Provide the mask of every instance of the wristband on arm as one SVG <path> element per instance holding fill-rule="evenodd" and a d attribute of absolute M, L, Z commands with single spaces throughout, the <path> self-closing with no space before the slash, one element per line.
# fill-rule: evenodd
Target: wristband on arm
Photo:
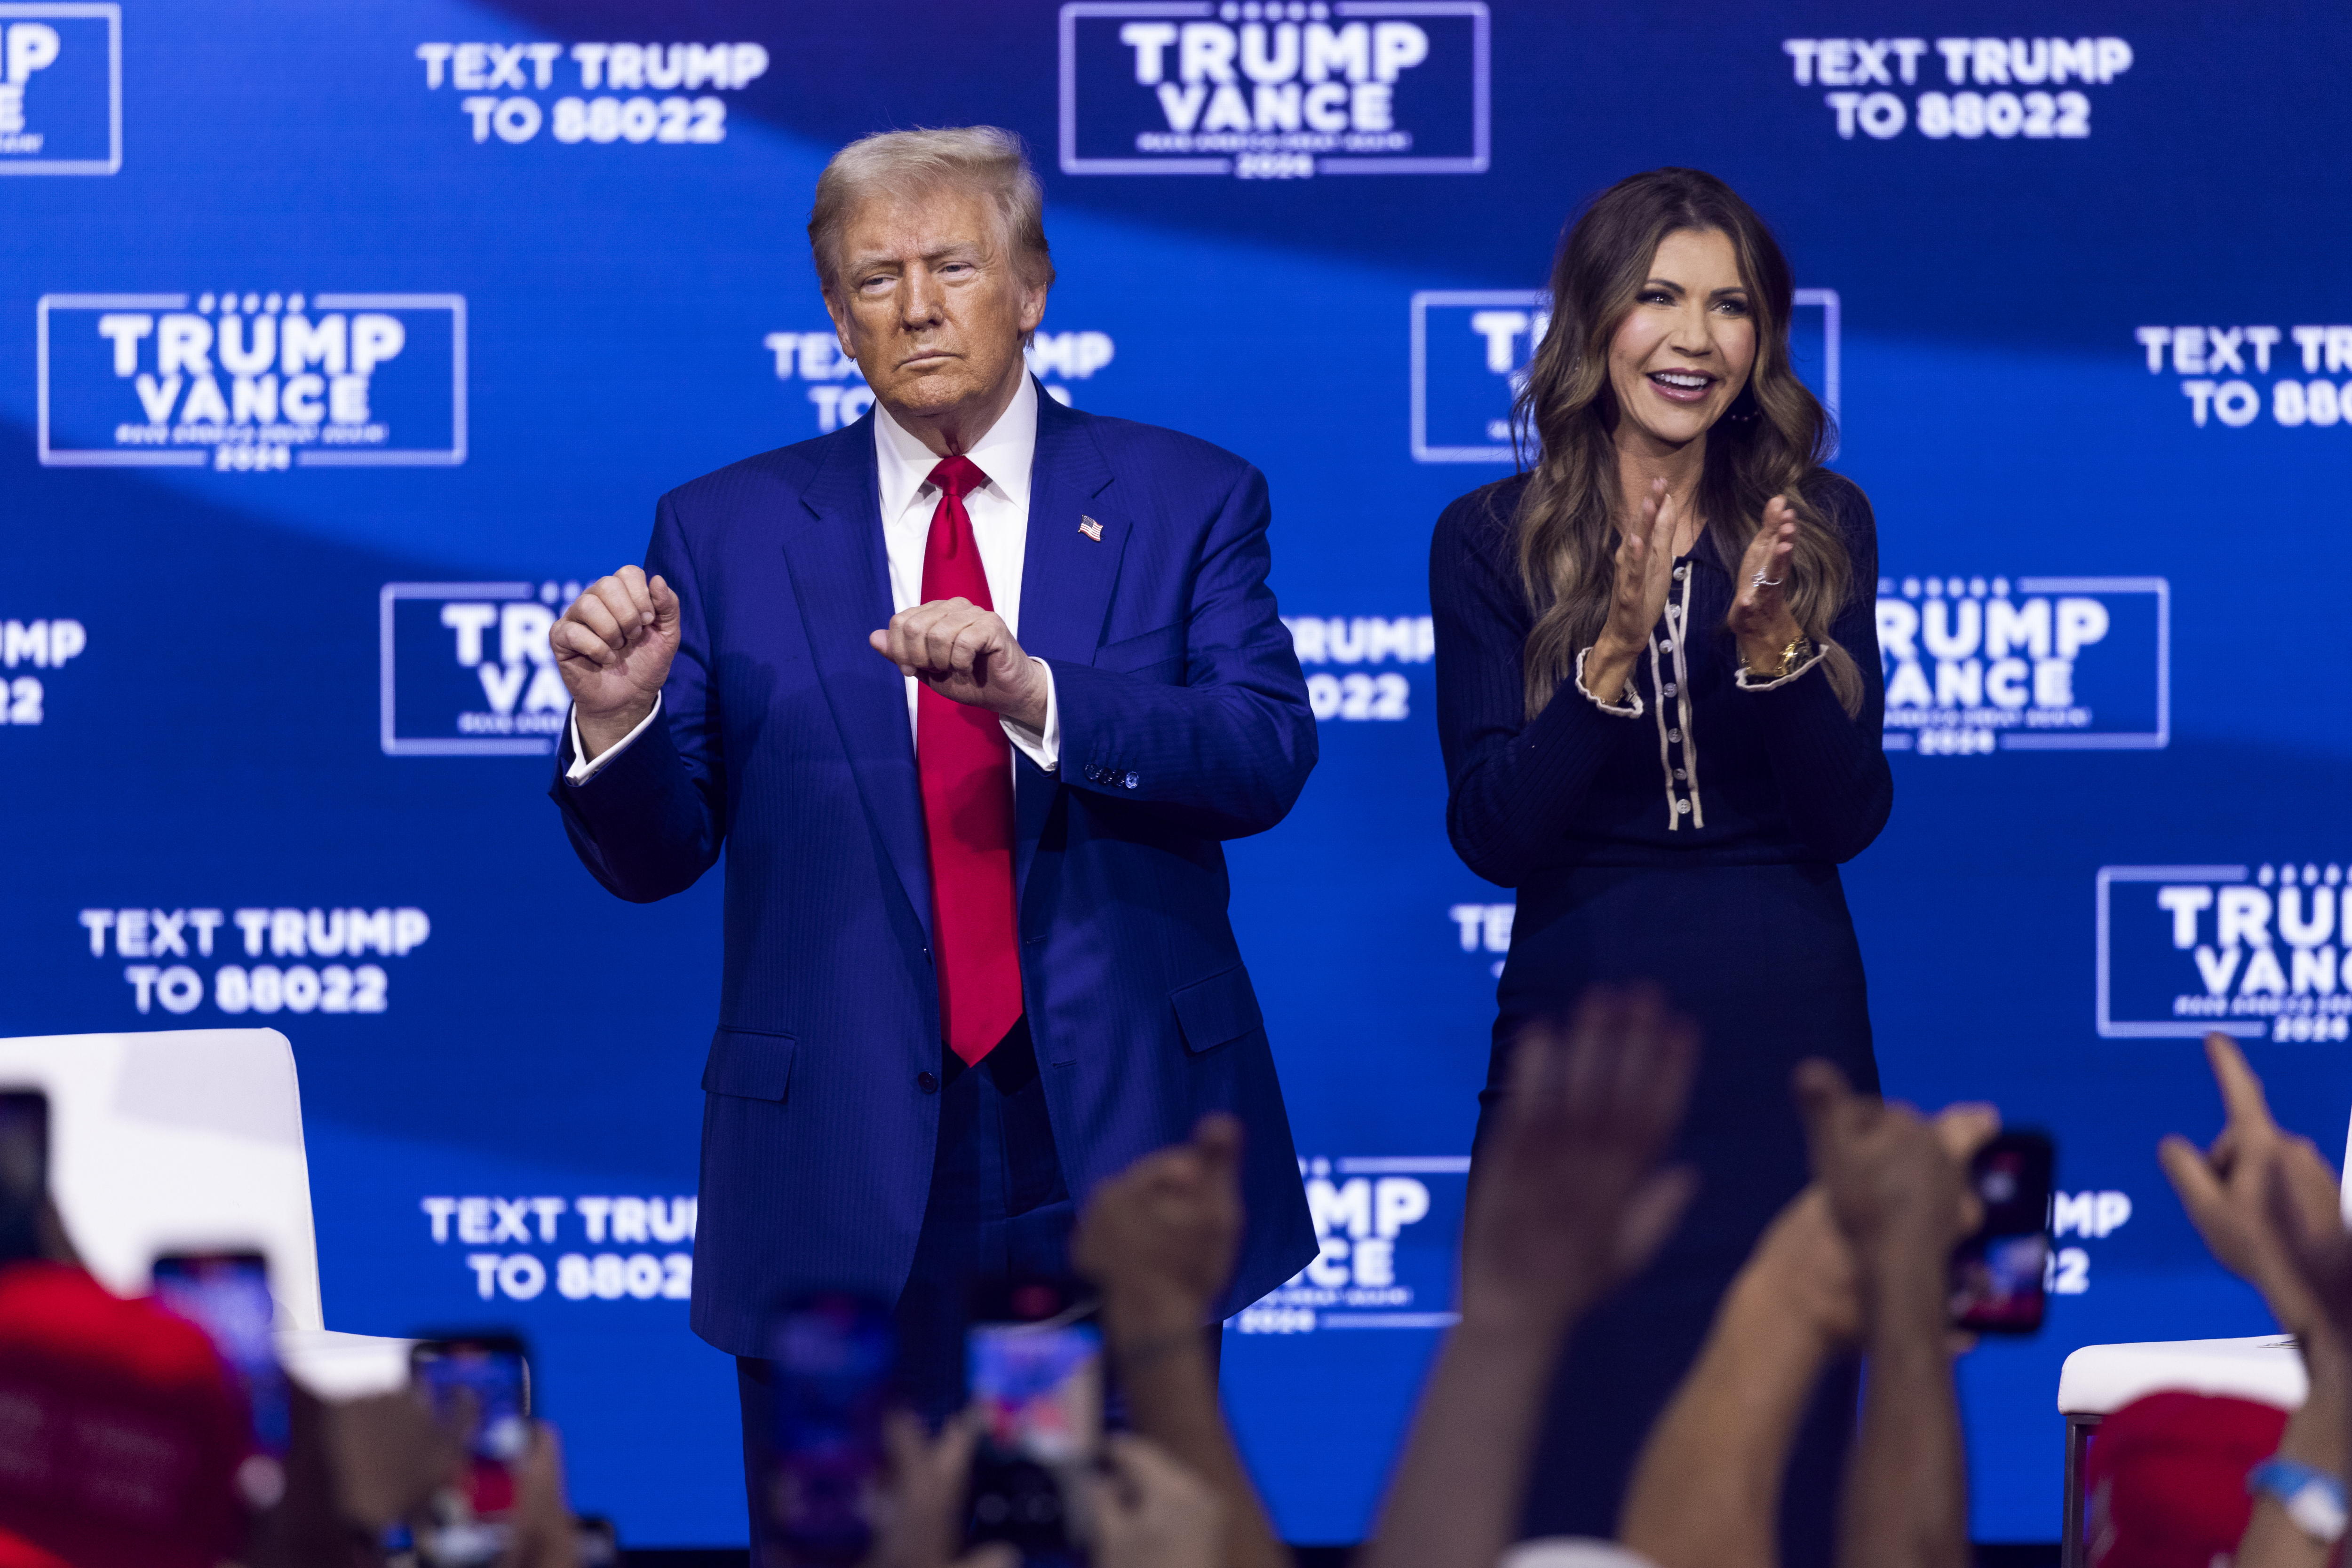
<path fill-rule="evenodd" d="M 2247 1490 L 2257 1495 L 2268 1494 L 2278 1502 L 2290 1521 L 2305 1534 L 2321 1544 L 2332 1545 L 2345 1535 L 2347 1524 L 2347 1490 L 2342 1478 L 2291 1459 L 2275 1456 L 2252 1469 L 2247 1479 Z"/>

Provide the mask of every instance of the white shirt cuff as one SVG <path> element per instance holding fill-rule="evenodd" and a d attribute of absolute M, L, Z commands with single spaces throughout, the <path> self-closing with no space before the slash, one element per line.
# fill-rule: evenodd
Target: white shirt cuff
<path fill-rule="evenodd" d="M 1584 683 L 1585 659 L 1593 649 L 1587 647 L 1578 653 L 1574 669 L 1574 685 L 1577 691 L 1601 711 L 1615 716 L 1639 717 L 1644 710 L 1643 700 L 1629 673 L 1618 704 L 1605 703 L 1593 695 Z"/>
<path fill-rule="evenodd" d="M 653 709 L 628 734 L 596 757 L 593 761 L 586 759 L 578 727 L 576 705 L 568 716 L 571 745 L 574 758 L 566 774 L 566 781 L 575 787 L 588 782 L 627 748 L 662 713 L 661 696 L 657 692 Z"/>
<path fill-rule="evenodd" d="M 1046 686 L 1046 711 L 1042 731 L 1030 729 L 1007 716 L 1000 716 L 1000 721 L 1008 738 L 1045 772 L 1057 772 L 1060 737 L 1057 702 L 1051 667 L 1043 659 L 1032 659 L 1045 673 Z"/>

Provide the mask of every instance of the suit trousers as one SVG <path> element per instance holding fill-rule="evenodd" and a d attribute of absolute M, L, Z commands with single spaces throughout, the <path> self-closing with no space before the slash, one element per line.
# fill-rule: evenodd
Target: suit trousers
<path fill-rule="evenodd" d="M 1033 1041 L 1025 1017 L 974 1067 L 942 1048 L 939 1138 L 926 1209 L 910 1274 L 895 1311 L 899 1347 L 899 1386 L 904 1402 L 936 1425 L 964 1404 L 963 1332 L 972 1289 L 1008 1279 L 1065 1276 L 1076 1210 L 1055 1145 Z M 774 1422 L 772 1371 L 766 1361 L 744 1356 L 737 1364 L 754 1563 L 770 1544 L 762 1483 Z"/>

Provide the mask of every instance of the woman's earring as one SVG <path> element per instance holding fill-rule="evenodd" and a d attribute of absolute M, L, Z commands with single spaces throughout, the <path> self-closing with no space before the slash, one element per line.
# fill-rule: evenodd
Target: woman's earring
<path fill-rule="evenodd" d="M 1752 382 L 1746 385 L 1722 417 L 1727 421 L 1742 424 L 1751 423 L 1760 415 L 1760 407 L 1755 397 Z"/>

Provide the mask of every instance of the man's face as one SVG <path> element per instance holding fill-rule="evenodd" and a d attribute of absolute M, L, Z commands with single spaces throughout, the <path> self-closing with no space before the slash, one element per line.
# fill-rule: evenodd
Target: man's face
<path fill-rule="evenodd" d="M 942 186 L 908 196 L 875 195 L 854 209 L 840 238 L 838 280 L 826 300 L 845 352 L 856 360 L 878 401 L 902 418 L 937 417 L 999 397 L 1021 366 L 1023 340 L 1043 319 L 1046 290 L 1024 286 L 989 199 L 970 190 Z"/>

